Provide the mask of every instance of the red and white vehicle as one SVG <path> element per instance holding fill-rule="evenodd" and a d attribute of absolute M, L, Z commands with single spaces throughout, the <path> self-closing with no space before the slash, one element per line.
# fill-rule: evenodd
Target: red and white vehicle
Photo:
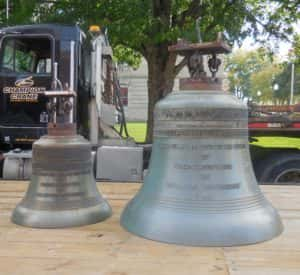
<path fill-rule="evenodd" d="M 290 146 L 284 147 L 265 148 L 257 145 L 250 145 L 252 161 L 258 181 L 266 183 L 276 183 L 281 184 L 295 182 L 300 184 L 300 150 L 295 146 L 294 148 Z M 283 106 L 271 105 L 266 105 L 262 106 L 256 105 L 249 105 L 249 134 L 252 141 L 257 137 L 267 136 L 270 137 L 285 137 L 300 138 L 300 105 L 287 105 Z"/>

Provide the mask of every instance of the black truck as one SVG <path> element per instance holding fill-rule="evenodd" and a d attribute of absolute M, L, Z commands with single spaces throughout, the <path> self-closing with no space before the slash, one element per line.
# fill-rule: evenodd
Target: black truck
<path fill-rule="evenodd" d="M 7 179 L 20 179 L 29 178 L 31 171 L 31 149 L 32 143 L 47 132 L 47 125 L 49 118 L 48 98 L 44 95 L 44 91 L 58 88 L 62 90 L 67 89 L 75 91 L 77 95 L 77 102 L 73 118 L 77 124 L 78 132 L 91 141 L 95 150 L 95 161 L 102 155 L 97 153 L 103 142 L 98 143 L 100 139 L 104 137 L 115 141 L 108 144 L 124 144 L 119 135 L 113 129 L 117 117 L 121 117 L 122 129 L 126 129 L 125 124 L 124 113 L 119 95 L 119 87 L 112 60 L 112 52 L 105 31 L 94 25 L 89 33 L 84 33 L 78 26 L 72 25 L 45 24 L 9 27 L 0 30 L 0 164 L 1 176 Z M 265 183 L 275 183 L 300 182 L 300 153 L 298 148 L 264 148 L 259 146 L 251 145 L 251 153 L 253 164 L 258 180 Z M 251 139 L 260 136 L 275 136 L 300 137 L 300 118 L 297 106 L 270 107 L 251 106 L 249 113 L 249 131 Z M 130 164 L 123 162 L 123 166 L 128 165 L 125 172 L 131 177 L 128 171 L 134 171 L 133 179 L 141 179 L 142 168 L 136 169 L 143 161 L 143 153 L 133 145 L 126 144 L 126 154 L 132 153 L 134 161 Z M 125 151 L 112 147 L 105 149 L 103 162 L 110 160 L 106 167 L 111 167 L 116 163 L 114 156 L 120 158 Z M 147 164 L 151 151 L 151 146 L 144 146 L 144 163 Z M 119 169 L 111 168 L 114 176 Z M 124 176 L 120 173 L 120 179 Z"/>
<path fill-rule="evenodd" d="M 76 94 L 75 110 L 72 116 L 72 120 L 77 123 L 78 132 L 85 137 L 90 140 L 96 151 L 101 138 L 108 138 L 121 139 L 119 134 L 113 128 L 117 117 L 121 117 L 123 123 L 124 113 L 120 98 L 118 82 L 116 76 L 116 70 L 112 58 L 112 51 L 107 38 L 106 32 L 97 26 L 92 26 L 89 32 L 85 34 L 77 25 L 41 24 L 10 27 L 0 29 L 0 161 L 1 173 L 4 178 L 10 179 L 14 178 L 19 179 L 28 178 L 31 172 L 31 149 L 32 143 L 47 132 L 47 125 L 49 118 L 49 111 L 50 105 L 44 91 L 53 90 L 73 90 Z M 58 113 L 56 120 L 59 121 L 60 117 Z"/>

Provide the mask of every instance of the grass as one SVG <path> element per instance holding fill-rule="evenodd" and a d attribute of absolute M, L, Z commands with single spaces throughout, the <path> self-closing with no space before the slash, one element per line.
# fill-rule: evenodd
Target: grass
<path fill-rule="evenodd" d="M 257 142 L 253 142 L 252 144 L 257 145 L 268 148 L 299 148 L 300 150 L 300 138 L 296 138 L 276 137 L 260 137 L 255 139 L 259 140 Z M 128 131 L 130 136 L 134 138 L 136 142 L 143 142 L 145 141 L 146 131 L 146 123 L 144 122 L 128 122 L 127 125 Z M 120 125 L 116 125 L 116 129 L 119 129 Z"/>
<path fill-rule="evenodd" d="M 254 142 L 250 144 L 257 145 L 268 148 L 296 148 L 300 149 L 300 138 L 296 138 L 278 137 L 259 137 L 257 142 Z"/>
<path fill-rule="evenodd" d="M 145 141 L 146 133 L 146 125 L 148 125 L 144 122 L 129 122 L 127 123 L 127 127 L 129 135 L 129 136 L 133 137 L 135 141 L 141 143 Z M 120 127 L 120 125 L 117 125 L 115 127 L 118 131 Z"/>

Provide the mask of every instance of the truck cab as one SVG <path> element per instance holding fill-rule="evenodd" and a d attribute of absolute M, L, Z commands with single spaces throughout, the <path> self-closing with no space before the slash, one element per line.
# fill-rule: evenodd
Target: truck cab
<path fill-rule="evenodd" d="M 116 75 L 116 70 L 113 65 L 112 52 L 106 33 L 97 26 L 93 26 L 88 33 L 84 33 L 77 25 L 45 24 L 36 24 L 2 28 L 0 32 L 0 177 L 8 179 L 25 179 L 30 177 L 31 169 L 31 150 L 33 142 L 47 133 L 47 123 L 53 119 L 52 105 L 45 93 L 50 90 L 61 91 L 68 90 L 76 93 L 73 105 L 71 119 L 77 126 L 77 132 L 85 137 L 92 143 L 95 155 L 101 143 L 102 138 L 112 138 L 118 140 L 122 139 L 113 127 L 120 115 L 124 118 L 124 112 L 122 108 L 120 98 L 117 93 L 119 88 Z M 56 123 L 63 119 L 63 112 L 54 111 Z"/>
<path fill-rule="evenodd" d="M 93 53 L 97 50 L 91 42 L 93 37 L 88 38 L 78 26 L 74 25 L 41 24 L 3 28 L 0 32 L 0 143 L 0 149 L 20 147 L 31 147 L 32 143 L 47 132 L 47 124 L 49 120 L 49 114 L 47 105 L 48 99 L 44 94 L 45 90 L 58 89 L 73 89 L 77 94 L 77 101 L 81 104 L 74 104 L 75 108 L 74 120 L 77 124 L 78 129 L 81 134 L 88 138 L 90 134 L 90 95 L 97 93 L 101 95 L 96 99 L 111 106 L 112 117 L 114 109 L 112 94 L 112 85 L 107 84 L 105 80 L 111 81 L 109 69 L 108 70 L 110 55 L 108 59 L 102 58 L 95 61 L 101 62 L 103 78 L 104 81 L 99 81 L 102 75 L 94 76 L 98 83 L 93 83 L 92 74 L 96 72 L 91 67 Z M 108 43 L 103 34 L 101 34 L 102 38 L 96 45 Z M 58 65 L 57 76 L 54 75 L 55 63 Z M 107 90 L 103 93 L 104 85 Z"/>
<path fill-rule="evenodd" d="M 47 132 L 47 125 L 49 117 L 47 107 L 48 98 L 42 93 L 51 89 L 54 82 L 53 67 L 54 69 L 54 62 L 60 61 L 59 64 L 69 64 L 70 41 L 74 41 L 77 47 L 82 42 L 81 33 L 78 27 L 72 26 L 40 25 L 38 29 L 35 25 L 10 27 L 1 30 L 0 39 L 0 117 L 0 141 L 1 147 L 31 146 L 31 143 Z M 68 66 L 60 66 L 58 74 L 58 77 L 62 83 L 70 85 L 69 80 L 70 71 Z M 75 66 L 78 67 L 78 59 L 75 59 Z M 74 86 L 78 83 L 74 78 Z"/>

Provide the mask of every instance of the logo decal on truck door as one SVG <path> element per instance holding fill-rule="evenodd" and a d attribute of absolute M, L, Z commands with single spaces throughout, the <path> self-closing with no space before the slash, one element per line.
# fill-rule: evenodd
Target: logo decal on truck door
<path fill-rule="evenodd" d="M 46 88 L 44 87 L 33 87 L 34 83 L 33 77 L 31 76 L 30 76 L 25 78 L 19 79 L 15 81 L 15 87 L 4 87 L 3 89 L 3 93 L 5 94 L 9 94 L 10 96 L 10 102 L 29 102 L 34 103 L 38 102 L 38 96 L 39 94 L 43 94 L 46 90 Z"/>
<path fill-rule="evenodd" d="M 15 82 L 15 86 L 18 87 L 32 87 L 34 84 L 34 82 L 32 78 L 34 77 L 30 76 L 22 79 L 20 79 Z"/>

